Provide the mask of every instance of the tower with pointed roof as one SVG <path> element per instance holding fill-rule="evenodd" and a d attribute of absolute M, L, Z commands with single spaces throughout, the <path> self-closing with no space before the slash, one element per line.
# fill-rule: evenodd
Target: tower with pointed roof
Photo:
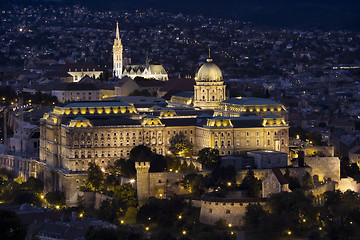
<path fill-rule="evenodd" d="M 113 72 L 116 77 L 121 78 L 122 78 L 123 62 L 123 48 L 120 37 L 119 30 L 118 22 L 117 21 L 116 28 L 116 36 L 114 40 L 113 51 Z"/>

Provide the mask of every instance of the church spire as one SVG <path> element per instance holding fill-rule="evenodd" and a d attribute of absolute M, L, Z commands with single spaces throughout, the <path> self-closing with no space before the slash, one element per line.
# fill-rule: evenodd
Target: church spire
<path fill-rule="evenodd" d="M 117 21 L 116 26 L 116 40 L 120 40 L 119 28 L 118 23 Z"/>
<path fill-rule="evenodd" d="M 113 71 L 115 76 L 119 78 L 123 77 L 122 76 L 123 60 L 123 48 L 120 37 L 119 30 L 118 21 L 116 24 L 116 36 L 114 40 L 113 49 Z"/>
<path fill-rule="evenodd" d="M 210 46 L 208 49 L 208 59 L 205 60 L 208 62 L 212 62 L 211 55 Z"/>

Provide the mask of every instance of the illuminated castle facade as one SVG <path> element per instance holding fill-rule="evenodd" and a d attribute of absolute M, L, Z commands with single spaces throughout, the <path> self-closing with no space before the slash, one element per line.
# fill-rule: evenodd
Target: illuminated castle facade
<path fill-rule="evenodd" d="M 119 27 L 117 22 L 116 29 L 116 36 L 114 40 L 113 49 L 113 72 L 115 77 L 121 78 L 126 76 L 133 79 L 136 77 L 142 77 L 148 79 L 154 79 L 164 81 L 168 81 L 168 75 L 166 71 L 162 65 L 150 65 L 147 58 L 145 65 L 123 65 L 123 46 L 120 38 Z"/>
<path fill-rule="evenodd" d="M 241 152 L 261 149 L 289 153 L 289 126 L 287 122 L 287 111 L 283 105 L 266 99 L 252 98 L 238 98 L 226 99 L 225 88 L 220 69 L 213 62 L 209 61 L 198 70 L 194 92 L 181 93 L 173 96 L 167 107 L 160 107 L 157 102 L 147 103 L 147 107 L 140 107 L 137 102 L 132 103 L 116 101 L 70 102 L 57 106 L 50 112 L 45 114 L 40 123 L 40 161 L 44 163 L 44 179 L 46 191 L 61 190 L 66 192 L 66 200 L 69 205 L 76 203 L 78 194 L 82 194 L 79 189 L 84 183 L 87 175 L 88 162 L 96 162 L 104 172 L 118 159 L 128 157 L 132 148 L 139 145 L 144 145 L 149 147 L 158 154 L 168 154 L 171 138 L 178 134 L 183 134 L 193 145 L 193 150 L 196 155 L 199 150 L 209 147 L 218 149 L 221 155 L 228 155 L 237 154 Z"/>

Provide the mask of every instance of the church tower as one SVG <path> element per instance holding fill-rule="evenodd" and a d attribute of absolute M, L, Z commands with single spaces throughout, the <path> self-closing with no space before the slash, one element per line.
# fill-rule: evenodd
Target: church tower
<path fill-rule="evenodd" d="M 113 51 L 113 72 L 116 77 L 120 78 L 122 77 L 123 63 L 123 48 L 120 37 L 119 30 L 118 22 L 117 21 L 116 28 L 116 36 L 114 40 Z"/>
<path fill-rule="evenodd" d="M 209 58 L 207 59 L 207 63 L 203 64 L 200 68 L 195 78 L 196 82 L 194 86 L 194 106 L 204 109 L 213 109 L 217 108 L 220 102 L 226 100 L 226 93 L 225 91 L 226 87 L 224 84 L 222 73 L 218 66 L 213 63 L 209 52 Z"/>

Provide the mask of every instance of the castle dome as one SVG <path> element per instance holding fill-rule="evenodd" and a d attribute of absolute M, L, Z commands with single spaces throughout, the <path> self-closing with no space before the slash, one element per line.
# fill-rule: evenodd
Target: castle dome
<path fill-rule="evenodd" d="M 216 64 L 212 63 L 212 59 L 207 59 L 207 63 L 203 64 L 198 71 L 196 75 L 196 81 L 199 82 L 218 82 L 223 81 L 223 78 L 222 73 L 220 69 Z"/>

